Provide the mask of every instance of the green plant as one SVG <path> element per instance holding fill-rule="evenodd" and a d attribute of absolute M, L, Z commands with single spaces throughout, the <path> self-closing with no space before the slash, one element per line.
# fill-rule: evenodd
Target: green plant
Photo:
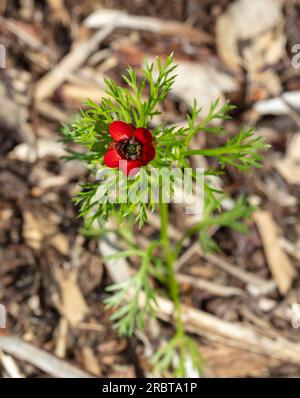
<path fill-rule="evenodd" d="M 221 202 L 225 194 L 213 186 L 209 177 L 221 175 L 226 165 L 230 165 L 242 171 L 247 171 L 252 167 L 260 167 L 260 156 L 258 152 L 266 148 L 262 137 L 255 137 L 253 129 L 242 128 L 238 134 L 229 138 L 224 146 L 215 148 L 191 149 L 190 145 L 194 136 L 201 132 L 228 136 L 223 125 L 211 126 L 210 122 L 217 119 L 224 120 L 229 119 L 229 113 L 234 107 L 226 103 L 220 106 L 218 99 L 213 103 L 207 116 L 200 120 L 200 110 L 195 102 L 187 117 L 187 127 L 181 127 L 160 125 L 150 132 L 147 128 L 154 116 L 160 115 L 161 111 L 160 105 L 166 98 L 176 78 L 173 56 L 169 56 L 164 63 L 158 58 L 155 64 L 149 64 L 146 60 L 139 76 L 131 67 L 123 78 L 128 87 L 120 87 L 112 80 L 105 79 L 108 97 L 103 99 L 97 104 L 89 100 L 85 103 L 87 110 L 83 110 L 70 126 L 63 126 L 63 141 L 67 144 L 73 143 L 80 144 L 85 150 L 79 152 L 67 145 L 67 159 L 78 159 L 84 161 L 93 175 L 104 171 L 108 173 L 108 179 L 85 184 L 74 200 L 84 218 L 87 232 L 96 226 L 105 234 L 107 217 L 115 217 L 118 223 L 126 223 L 126 233 L 115 230 L 128 246 L 128 250 L 120 251 L 115 257 L 140 258 L 140 267 L 131 279 L 121 284 L 110 286 L 107 290 L 110 294 L 106 300 L 106 306 L 114 310 L 112 317 L 115 327 L 120 335 L 131 336 L 137 328 L 142 328 L 147 316 L 155 316 L 158 286 L 166 286 L 166 293 L 173 302 L 175 314 L 174 318 L 176 330 L 174 336 L 167 345 L 158 350 L 152 361 L 156 369 L 162 371 L 174 367 L 173 356 L 177 352 L 178 362 L 174 370 L 176 376 L 185 376 L 186 361 L 190 360 L 196 370 L 201 371 L 202 361 L 194 343 L 185 333 L 181 308 L 180 291 L 173 265 L 182 251 L 186 238 L 196 234 L 204 250 L 216 249 L 216 244 L 209 236 L 209 229 L 214 226 L 222 226 L 244 232 L 245 227 L 241 220 L 250 215 L 253 210 L 243 198 L 238 199 L 234 208 L 226 212 L 221 212 Z M 196 172 L 191 166 L 190 155 L 214 157 L 216 166 L 205 171 L 203 186 L 205 197 L 203 214 L 199 221 L 184 231 L 180 240 L 173 246 L 168 234 L 169 207 L 164 198 L 162 170 L 170 170 L 175 164 L 178 172 L 177 177 L 171 176 L 171 182 L 175 183 L 176 178 L 182 177 L 186 169 L 190 169 L 193 181 L 196 182 Z M 147 211 L 159 211 L 161 223 L 160 238 L 150 243 L 146 251 L 140 249 L 135 240 L 133 229 L 138 222 L 140 229 L 147 220 Z M 112 202 L 111 198 L 116 192 L 116 182 L 126 182 L 125 189 L 126 193 L 135 191 L 138 187 L 138 174 L 144 177 L 144 184 L 140 190 L 147 191 L 150 186 L 155 186 L 157 195 L 151 194 L 146 202 L 140 195 L 136 201 L 118 200 L 118 194 Z M 116 160 L 120 158 L 124 163 L 138 166 L 133 175 L 128 177 L 129 170 L 117 166 Z M 144 157 L 143 150 L 147 152 L 144 145 L 156 147 L 149 150 Z M 170 197 L 174 197 L 174 189 L 171 188 Z M 119 169 L 123 170 L 123 174 L 115 171 Z M 159 172 L 153 174 L 153 169 Z M 108 172 L 112 172 L 113 179 Z"/>

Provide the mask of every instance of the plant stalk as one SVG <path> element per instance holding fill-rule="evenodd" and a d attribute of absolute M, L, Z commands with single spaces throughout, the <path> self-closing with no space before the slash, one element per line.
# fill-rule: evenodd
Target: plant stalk
<path fill-rule="evenodd" d="M 176 334 L 179 338 L 184 336 L 184 328 L 182 319 L 182 315 L 180 297 L 180 292 L 179 285 L 176 279 L 174 267 L 174 263 L 176 259 L 171 252 L 169 236 L 168 235 L 168 221 L 169 217 L 168 212 L 168 204 L 160 200 L 161 233 L 160 238 L 161 244 L 164 254 L 166 264 L 167 276 L 168 287 L 170 296 L 174 304 L 175 312 Z M 185 372 L 184 351 L 184 347 L 179 343 L 179 370 L 180 376 L 184 376 Z"/>
<path fill-rule="evenodd" d="M 232 146 L 232 147 L 227 146 L 216 148 L 200 149 L 192 150 L 188 150 L 183 153 L 184 157 L 185 157 L 193 155 L 212 156 L 216 156 L 215 157 L 223 155 L 232 154 L 239 154 L 244 149 L 250 148 L 250 147 L 246 145 L 236 147 Z"/>

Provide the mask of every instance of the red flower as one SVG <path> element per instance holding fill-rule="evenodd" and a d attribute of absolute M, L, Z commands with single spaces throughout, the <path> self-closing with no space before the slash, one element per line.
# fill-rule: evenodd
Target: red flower
<path fill-rule="evenodd" d="M 135 128 L 130 124 L 120 121 L 115 121 L 109 125 L 110 134 L 114 141 L 110 144 L 106 153 L 104 156 L 104 164 L 111 168 L 120 168 L 125 175 L 133 175 L 137 173 L 140 167 L 146 165 L 155 158 L 155 149 L 153 143 L 154 140 L 150 131 L 144 128 Z"/>

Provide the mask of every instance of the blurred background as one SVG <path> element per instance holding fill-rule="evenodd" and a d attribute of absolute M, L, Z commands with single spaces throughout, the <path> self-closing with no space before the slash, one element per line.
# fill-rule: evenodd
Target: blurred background
<path fill-rule="evenodd" d="M 213 235 L 221 250 L 215 254 L 202 254 L 192 240 L 177 264 L 183 303 L 192 311 L 186 327 L 193 334 L 206 361 L 205 375 L 219 377 L 300 377 L 300 221 L 299 217 L 300 167 L 300 0 L 252 0 L 174 0 L 169 2 L 161 0 L 83 0 L 1 0 L 0 9 L 1 76 L 0 87 L 0 301 L 7 309 L 7 327 L 0 330 L 0 374 L 4 377 L 60 377 L 89 375 L 109 377 L 152 376 L 148 356 L 173 334 L 172 326 L 162 308 L 157 321 L 149 322 L 147 329 L 130 340 L 117 337 L 102 304 L 106 286 L 114 281 L 109 267 L 103 260 L 105 246 L 101 245 L 101 237 L 88 237 L 81 233 L 82 223 L 71 200 L 80 183 L 88 181 L 89 173 L 79 162 L 66 163 L 60 159 L 64 152 L 57 134 L 62 123 L 68 123 L 87 97 L 95 101 L 104 95 L 103 78 L 109 76 L 119 82 L 128 65 L 139 67 L 144 57 L 165 57 L 173 51 L 178 67 L 178 78 L 158 123 L 181 123 L 188 108 L 195 97 L 205 113 L 215 98 L 228 99 L 237 107 L 226 127 L 231 134 L 237 133 L 241 124 L 256 126 L 258 134 L 264 136 L 271 147 L 263 156 L 263 168 L 245 175 L 229 167 L 219 183 L 233 199 L 243 193 L 259 209 L 248 222 L 249 233 L 244 236 L 222 227 Z M 173 206 L 170 233 L 175 242 L 186 222 L 181 208 Z M 160 229 L 155 214 L 136 239 L 148 239 Z M 199 134 L 195 142 L 196 146 L 218 146 L 225 138 Z M 48 356 L 57 358 L 53 366 Z M 224 206 L 233 206 L 230 200 Z"/>

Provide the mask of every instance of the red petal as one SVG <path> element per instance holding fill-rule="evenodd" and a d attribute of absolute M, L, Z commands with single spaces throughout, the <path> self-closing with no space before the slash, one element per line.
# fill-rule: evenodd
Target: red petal
<path fill-rule="evenodd" d="M 122 158 L 116 149 L 109 149 L 105 155 L 104 156 L 104 164 L 109 167 L 112 168 L 120 167 L 119 166 L 119 162 L 124 159 L 122 159 Z"/>
<path fill-rule="evenodd" d="M 153 145 L 144 145 L 143 148 L 143 152 L 142 161 L 144 165 L 148 163 L 154 159 L 156 154 L 155 149 Z"/>
<path fill-rule="evenodd" d="M 140 143 L 144 144 L 151 144 L 153 141 L 153 137 L 150 131 L 144 128 L 136 128 L 134 132 L 134 135 Z"/>
<path fill-rule="evenodd" d="M 122 140 L 131 138 L 133 135 L 133 131 L 134 131 L 131 125 L 127 123 L 120 121 L 115 121 L 110 124 L 109 129 L 111 137 L 116 141 L 120 141 Z"/>
<path fill-rule="evenodd" d="M 141 161 L 137 160 L 123 160 L 120 164 L 120 169 L 127 177 L 128 175 L 132 176 L 138 173 L 139 169 L 140 168 L 142 164 Z"/>

